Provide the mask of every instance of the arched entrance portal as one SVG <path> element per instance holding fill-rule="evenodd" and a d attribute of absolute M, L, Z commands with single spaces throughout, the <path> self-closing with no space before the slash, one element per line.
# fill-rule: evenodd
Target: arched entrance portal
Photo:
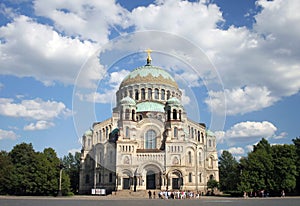
<path fill-rule="evenodd" d="M 143 172 L 145 176 L 146 183 L 145 185 L 147 190 L 156 189 L 161 189 L 162 181 L 162 173 L 160 167 L 155 164 L 148 164 L 143 168 L 144 172 Z"/>
<path fill-rule="evenodd" d="M 183 182 L 182 173 L 180 171 L 176 170 L 175 170 L 171 172 L 169 176 L 169 177 L 171 181 L 172 188 L 173 190 L 177 190 L 181 189 L 182 184 L 183 186 Z"/>
<path fill-rule="evenodd" d="M 146 189 L 156 189 L 156 177 L 155 173 L 151 170 L 149 171 L 147 171 L 146 180 Z"/>

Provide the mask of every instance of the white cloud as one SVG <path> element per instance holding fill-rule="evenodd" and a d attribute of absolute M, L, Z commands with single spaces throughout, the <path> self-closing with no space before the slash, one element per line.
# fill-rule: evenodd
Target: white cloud
<path fill-rule="evenodd" d="M 245 152 L 243 148 L 241 147 L 232 147 L 228 149 L 229 152 L 234 155 L 243 155 Z"/>
<path fill-rule="evenodd" d="M 115 90 L 109 90 L 105 92 L 107 93 L 97 93 L 99 92 L 90 93 L 86 94 L 76 93 L 76 95 L 81 101 L 85 101 L 95 103 L 105 103 L 103 104 L 110 103 L 114 103 Z"/>
<path fill-rule="evenodd" d="M 79 153 L 81 152 L 81 148 L 75 148 L 71 149 L 67 152 L 70 153 L 73 155 L 75 155 L 76 152 L 80 152 Z"/>
<path fill-rule="evenodd" d="M 224 21 L 221 11 L 216 5 L 212 4 L 207 6 L 201 2 L 195 2 L 167 0 L 159 2 L 157 5 L 150 5 L 147 7 L 140 7 L 133 10 L 130 17 L 133 24 L 135 24 L 138 30 L 156 30 L 169 32 L 186 38 L 201 48 L 210 58 L 216 67 L 223 82 L 227 99 L 228 112 L 233 115 L 255 111 L 268 107 L 272 105 L 283 97 L 292 95 L 299 92 L 300 86 L 300 65 L 299 58 L 300 54 L 298 49 L 300 32 L 300 28 L 294 26 L 300 21 L 300 15 L 296 11 L 300 9 L 300 5 L 297 0 L 284 1 L 280 0 L 269 1 L 263 0 L 257 3 L 263 8 L 260 13 L 255 16 L 256 22 L 253 26 L 254 29 L 249 29 L 245 27 L 238 27 L 231 26 L 225 30 L 221 29 L 217 26 L 220 21 Z M 215 91 L 213 102 L 210 103 L 219 104 L 220 91 Z M 238 105 L 238 100 L 234 99 L 234 95 L 242 95 L 243 100 L 249 100 Z M 188 74 L 182 74 L 189 78 L 194 78 L 192 82 L 197 83 L 197 78 Z M 255 95 L 251 92 L 263 92 Z"/>
<path fill-rule="evenodd" d="M 124 27 L 128 26 L 127 10 L 123 8 L 113 0 L 100 1 L 88 0 L 79 0 L 75 2 L 64 1 L 42 0 L 35 0 L 34 3 L 34 8 L 37 15 L 43 16 L 48 18 L 52 20 L 55 24 L 55 28 L 69 36 L 76 36 L 82 39 L 86 40 L 90 39 L 97 42 L 100 46 L 108 42 L 108 37 L 111 32 L 111 29 L 115 29 L 115 25 L 119 26 Z"/>
<path fill-rule="evenodd" d="M 272 105 L 273 103 L 277 101 L 277 98 L 272 96 L 270 91 L 265 87 L 251 87 L 247 86 L 243 88 L 238 88 L 230 90 L 225 88 L 224 92 L 216 91 L 218 92 L 212 91 L 208 92 L 209 97 L 205 99 L 206 104 L 209 106 L 210 110 L 215 111 L 220 114 L 224 113 L 224 111 L 229 115 L 233 115 L 241 113 L 241 114 L 248 113 L 253 111 L 257 111 Z M 222 98 L 225 94 L 226 106 Z"/>
<path fill-rule="evenodd" d="M 26 118 L 38 120 L 50 120 L 54 118 L 57 118 L 61 116 L 67 116 L 71 114 L 71 112 L 62 102 L 50 101 L 43 101 L 42 99 L 36 98 L 38 99 L 28 100 L 23 100 L 19 103 L 15 103 L 13 99 L 4 98 L 0 98 L 0 115 L 19 118 Z"/>
<path fill-rule="evenodd" d="M 10 23 L 5 26 L 0 27 L 1 36 L 5 39 L 5 43 L 0 44 L 0 55 L 1 69 L 0 74 L 10 74 L 20 77 L 31 76 L 40 81 L 44 82 L 45 85 L 50 85 L 57 81 L 67 84 L 73 84 L 77 74 L 81 66 L 88 56 L 89 56 L 95 51 L 96 45 L 88 41 L 81 41 L 77 38 L 63 36 L 55 31 L 50 26 L 39 24 L 29 17 L 23 16 L 18 16 Z M 87 78 L 94 75 L 88 73 Z"/>
<path fill-rule="evenodd" d="M 11 131 L 5 130 L 0 129 L 0 140 L 5 139 L 11 139 L 13 140 L 17 138 L 18 136 L 15 132 L 10 130 Z"/>
<path fill-rule="evenodd" d="M 215 133 L 217 138 L 220 143 L 222 143 L 225 141 L 230 145 L 234 145 L 240 143 L 251 142 L 255 142 L 260 139 L 263 138 L 268 138 L 276 136 L 276 134 L 277 128 L 271 123 L 267 121 L 259 122 L 255 122 L 248 121 L 244 122 L 241 122 L 234 125 L 229 129 L 226 131 L 216 131 Z"/>
<path fill-rule="evenodd" d="M 49 128 L 54 126 L 56 125 L 52 122 L 45 121 L 43 120 L 39 120 L 41 121 L 37 121 L 36 123 L 31 123 L 28 125 L 24 126 L 24 130 L 27 131 L 42 130 L 48 129 Z"/>

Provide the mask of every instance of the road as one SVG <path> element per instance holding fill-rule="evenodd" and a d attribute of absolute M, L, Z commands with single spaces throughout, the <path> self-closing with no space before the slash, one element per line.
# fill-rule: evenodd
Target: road
<path fill-rule="evenodd" d="M 71 197 L 65 198 L 43 197 L 6 197 L 2 196 L 0 199 L 0 205 L 3 206 L 84 206 L 149 206 L 174 206 L 172 205 L 181 206 L 246 206 L 300 206 L 300 197 L 286 198 L 251 198 L 247 199 L 237 198 L 205 198 L 198 200 L 171 200 L 151 199 L 153 200 L 145 199 L 107 199 L 104 197 Z"/>

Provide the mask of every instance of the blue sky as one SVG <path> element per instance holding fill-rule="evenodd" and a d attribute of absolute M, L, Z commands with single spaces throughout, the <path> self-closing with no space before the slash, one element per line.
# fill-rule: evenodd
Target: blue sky
<path fill-rule="evenodd" d="M 94 122 L 109 118 L 115 103 L 115 92 L 123 78 L 133 69 L 144 64 L 146 56 L 144 49 L 152 48 L 153 64 L 162 67 L 173 74 L 183 92 L 183 102 L 189 116 L 195 121 L 204 122 L 218 137 L 218 151 L 228 150 L 238 158 L 247 154 L 263 136 L 272 144 L 292 144 L 292 139 L 300 136 L 299 126 L 300 80 L 300 40 L 299 17 L 300 4 L 298 0 L 215 0 L 187 1 L 171 0 L 143 1 L 135 0 L 131 1 L 63 0 L 3 0 L 0 4 L 0 150 L 11 150 L 14 145 L 23 142 L 31 142 L 36 150 L 42 151 L 46 147 L 53 147 L 61 157 L 71 151 L 79 151 L 81 147 L 79 140 L 85 130 L 89 129 Z"/>

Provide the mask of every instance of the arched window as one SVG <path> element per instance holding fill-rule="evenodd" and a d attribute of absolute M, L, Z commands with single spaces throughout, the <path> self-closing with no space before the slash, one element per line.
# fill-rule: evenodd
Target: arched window
<path fill-rule="evenodd" d="M 200 138 L 200 131 L 198 131 L 197 135 L 197 139 L 199 143 L 201 139 Z"/>
<path fill-rule="evenodd" d="M 99 130 L 100 142 L 102 141 L 102 132 L 103 131 Z"/>
<path fill-rule="evenodd" d="M 138 90 L 135 90 L 135 100 L 138 100 L 139 98 L 139 94 Z"/>
<path fill-rule="evenodd" d="M 159 99 L 159 91 L 156 87 L 154 94 L 154 98 L 156 99 Z"/>
<path fill-rule="evenodd" d="M 143 87 L 141 90 L 141 99 L 144 100 L 145 100 L 145 89 Z"/>
<path fill-rule="evenodd" d="M 205 134 L 201 133 L 202 143 L 204 143 L 204 135 Z"/>
<path fill-rule="evenodd" d="M 200 173 L 199 176 L 199 181 L 201 184 L 202 180 L 202 173 Z"/>
<path fill-rule="evenodd" d="M 210 139 L 209 141 L 209 147 L 211 147 L 212 146 L 211 141 Z"/>
<path fill-rule="evenodd" d="M 150 88 L 148 88 L 148 99 L 152 99 L 152 89 Z"/>
<path fill-rule="evenodd" d="M 125 137 L 128 138 L 129 138 L 129 134 L 130 136 L 129 131 L 129 127 L 127 126 L 125 130 Z"/>
<path fill-rule="evenodd" d="M 177 113 L 176 109 L 173 109 L 173 119 L 176 120 L 177 118 Z"/>
<path fill-rule="evenodd" d="M 163 88 L 161 91 L 161 100 L 165 100 L 165 90 Z"/>
<path fill-rule="evenodd" d="M 145 149 L 155 149 L 156 147 L 156 132 L 153 130 L 152 129 L 148 130 L 145 134 Z"/>
<path fill-rule="evenodd" d="M 167 120 L 169 121 L 171 118 L 171 112 L 169 108 L 167 111 Z"/>
<path fill-rule="evenodd" d="M 191 138 L 194 138 L 194 130 L 192 126 L 191 128 L 191 132 L 190 130 L 191 136 Z"/>
<path fill-rule="evenodd" d="M 188 153 L 188 163 L 191 164 L 192 162 L 192 155 L 190 150 Z"/>
<path fill-rule="evenodd" d="M 178 128 L 176 127 L 174 127 L 174 138 L 176 138 L 177 140 L 178 136 Z"/>
<path fill-rule="evenodd" d="M 133 108 L 132 113 L 132 120 L 135 121 L 135 110 Z"/>
<path fill-rule="evenodd" d="M 134 97 L 133 96 L 132 90 L 130 90 L 129 93 L 130 98 Z"/>

